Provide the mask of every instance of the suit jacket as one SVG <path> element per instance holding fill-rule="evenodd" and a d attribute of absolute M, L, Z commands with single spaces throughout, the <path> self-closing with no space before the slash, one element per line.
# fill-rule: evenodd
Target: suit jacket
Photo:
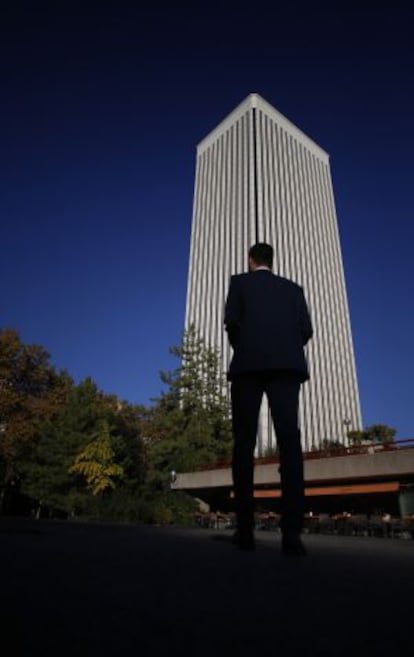
<path fill-rule="evenodd" d="M 289 280 L 274 274 L 269 270 L 260 270 L 248 273 L 232 276 L 225 309 L 225 324 L 229 339 L 234 351 L 228 374 L 229 381 L 240 373 L 273 370 L 296 372 L 302 381 L 309 378 L 308 370 L 303 347 L 312 336 L 312 326 L 302 287 Z"/>

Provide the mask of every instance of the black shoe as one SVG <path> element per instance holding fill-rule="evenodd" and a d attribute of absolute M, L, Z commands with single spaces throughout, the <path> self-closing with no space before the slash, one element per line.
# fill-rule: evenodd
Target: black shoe
<path fill-rule="evenodd" d="M 295 534 L 291 535 L 282 535 L 282 555 L 290 557 L 295 557 L 306 556 L 307 552 L 305 547 L 302 542 L 299 534 Z"/>
<path fill-rule="evenodd" d="M 232 543 L 239 549 L 245 551 L 254 551 L 256 548 L 254 536 L 252 531 L 241 532 L 237 529 L 232 538 Z"/>

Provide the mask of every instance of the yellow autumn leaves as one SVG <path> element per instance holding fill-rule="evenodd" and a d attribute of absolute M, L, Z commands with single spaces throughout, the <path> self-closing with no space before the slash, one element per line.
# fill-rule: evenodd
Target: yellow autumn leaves
<path fill-rule="evenodd" d="M 122 477 L 124 473 L 123 468 L 114 462 L 115 453 L 112 447 L 112 442 L 108 422 L 104 419 L 100 424 L 95 440 L 94 438 L 82 451 L 77 454 L 74 464 L 69 469 L 70 472 L 83 476 L 87 484 L 93 495 L 99 495 L 109 488 L 114 489 L 115 485 L 114 479 Z"/>

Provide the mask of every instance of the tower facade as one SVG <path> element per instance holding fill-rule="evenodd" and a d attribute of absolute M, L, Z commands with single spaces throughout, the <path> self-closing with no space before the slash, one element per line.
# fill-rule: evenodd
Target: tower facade
<path fill-rule="evenodd" d="M 186 309 L 186 327 L 194 324 L 207 343 L 219 349 L 223 357 L 223 368 L 227 368 L 232 354 L 223 325 L 225 302 L 231 275 L 247 271 L 249 247 L 257 242 L 269 242 L 275 249 L 274 271 L 302 285 L 308 303 L 314 328 L 314 337 L 306 348 L 311 380 L 302 386 L 299 415 L 304 449 L 320 448 L 326 441 L 347 442 L 346 435 L 349 430 L 361 428 L 361 416 L 346 290 L 328 155 L 314 142 L 257 94 L 251 94 L 198 145 Z M 263 456 L 273 449 L 276 441 L 266 400 L 264 399 L 260 415 L 257 453 Z"/>

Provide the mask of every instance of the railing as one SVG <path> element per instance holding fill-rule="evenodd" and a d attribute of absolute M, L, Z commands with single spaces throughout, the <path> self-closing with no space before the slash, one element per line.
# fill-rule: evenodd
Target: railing
<path fill-rule="evenodd" d="M 386 443 L 373 442 L 361 445 L 353 445 L 341 447 L 328 447 L 318 450 L 314 450 L 304 453 L 304 459 L 313 459 L 342 456 L 366 454 L 370 454 L 387 451 L 394 451 L 400 449 L 410 449 L 414 448 L 414 439 L 407 439 Z"/>
<path fill-rule="evenodd" d="M 399 440 L 390 443 L 377 443 L 373 442 L 368 444 L 339 447 L 328 447 L 321 449 L 308 451 L 303 453 L 304 460 L 308 460 L 329 458 L 353 455 L 375 454 L 375 453 L 395 451 L 401 449 L 414 449 L 414 438 L 409 439 Z M 231 467 L 231 460 L 226 460 L 199 466 L 196 471 L 204 471 L 220 469 L 225 469 Z M 279 456 L 277 454 L 266 457 L 260 457 L 255 459 L 255 465 L 263 465 L 275 463 L 279 463 Z"/>

